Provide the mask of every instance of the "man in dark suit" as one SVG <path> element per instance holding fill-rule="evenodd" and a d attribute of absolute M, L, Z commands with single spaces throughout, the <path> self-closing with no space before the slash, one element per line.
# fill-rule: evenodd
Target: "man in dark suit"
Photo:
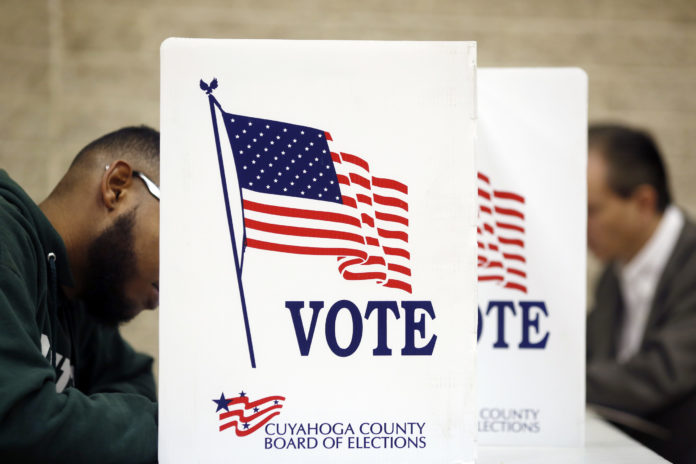
<path fill-rule="evenodd" d="M 696 228 L 672 202 L 664 165 L 655 143 L 646 132 L 616 125 L 591 126 L 589 133 L 588 180 L 588 244 L 591 251 L 607 264 L 596 288 L 595 305 L 587 321 L 587 402 L 627 413 L 657 425 L 664 433 L 653 436 L 637 431 L 633 435 L 673 462 L 696 462 Z"/>

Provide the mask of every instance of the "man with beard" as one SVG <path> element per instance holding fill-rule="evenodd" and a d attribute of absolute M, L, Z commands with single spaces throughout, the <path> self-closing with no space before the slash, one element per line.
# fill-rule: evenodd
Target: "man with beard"
<path fill-rule="evenodd" d="M 157 408 L 151 358 L 135 352 L 119 335 L 118 324 L 137 315 L 143 309 L 157 307 L 159 288 L 159 133 L 147 127 L 128 127 L 108 134 L 87 145 L 77 156 L 63 178 L 47 199 L 38 206 L 0 169 L 0 462 L 140 463 L 157 461 Z"/>

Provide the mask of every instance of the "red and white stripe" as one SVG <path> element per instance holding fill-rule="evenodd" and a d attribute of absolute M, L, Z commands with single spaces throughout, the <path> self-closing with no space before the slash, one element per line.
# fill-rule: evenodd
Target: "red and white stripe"
<path fill-rule="evenodd" d="M 477 229 L 478 261 L 478 282 L 493 282 L 506 288 L 527 293 L 526 278 L 525 228 L 524 197 L 516 193 L 494 189 L 488 176 L 478 172 L 479 223 Z"/>
<path fill-rule="evenodd" d="M 246 232 L 248 247 L 288 253 L 337 256 L 339 273 L 347 280 L 372 280 L 377 284 L 392 288 L 398 288 L 411 293 L 410 276 L 410 254 L 408 244 L 408 189 L 406 185 L 394 180 L 372 176 L 367 162 L 361 157 L 336 151 L 332 150 L 331 154 L 344 204 L 310 199 L 268 194 L 242 189 Z M 331 149 L 331 136 L 327 132 L 326 136 Z"/>

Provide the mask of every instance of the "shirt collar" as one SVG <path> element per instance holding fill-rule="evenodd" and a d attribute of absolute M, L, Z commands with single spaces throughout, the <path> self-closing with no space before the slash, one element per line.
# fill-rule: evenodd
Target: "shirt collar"
<path fill-rule="evenodd" d="M 675 246 L 685 222 L 684 214 L 675 205 L 670 205 L 666 209 L 655 231 L 646 243 L 628 263 L 620 267 L 621 281 L 628 283 L 633 282 L 639 279 L 647 279 L 656 283 L 660 276 Z"/>

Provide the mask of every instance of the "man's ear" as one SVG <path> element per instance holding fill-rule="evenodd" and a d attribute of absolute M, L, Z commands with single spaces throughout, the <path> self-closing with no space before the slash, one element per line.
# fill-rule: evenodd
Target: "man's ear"
<path fill-rule="evenodd" d="M 647 184 L 644 184 L 637 187 L 631 195 L 641 213 L 652 215 L 657 213 L 658 209 L 657 205 L 658 201 L 658 197 L 656 189 L 652 186 Z"/>
<path fill-rule="evenodd" d="M 101 186 L 101 198 L 105 207 L 110 211 L 116 209 L 122 202 L 127 191 L 132 184 L 133 176 L 133 170 L 129 163 L 122 160 L 118 160 L 107 166 L 105 172 L 102 177 Z"/>

